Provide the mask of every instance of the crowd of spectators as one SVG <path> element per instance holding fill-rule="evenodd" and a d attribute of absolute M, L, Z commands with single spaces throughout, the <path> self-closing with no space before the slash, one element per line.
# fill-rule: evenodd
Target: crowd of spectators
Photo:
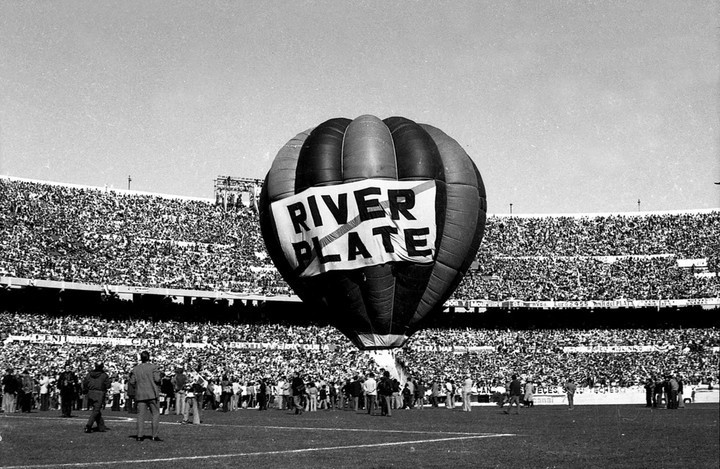
<path fill-rule="evenodd" d="M 487 388 L 503 384 L 508 376 L 516 373 L 534 381 L 540 387 L 557 386 L 570 377 L 581 386 L 591 388 L 596 386 L 621 388 L 641 385 L 650 375 L 659 376 L 669 372 L 683 377 L 686 382 L 693 384 L 710 381 L 717 382 L 719 377 L 717 349 L 720 345 L 720 331 L 714 328 L 673 329 L 562 329 L 518 330 L 468 329 L 463 330 L 429 329 L 417 332 L 402 349 L 397 358 L 403 363 L 409 374 L 430 377 L 460 377 L 468 375 Z M 652 347 L 651 351 L 606 352 L 597 347 Z M 476 347 L 491 346 L 477 353 L 455 353 L 451 350 L 443 349 L 452 346 Z M 577 351 L 577 347 L 596 348 L 593 352 Z"/>
<path fill-rule="evenodd" d="M 292 293 L 268 258 L 260 232 L 255 206 L 224 206 L 209 201 L 76 187 L 0 178 L 0 276 L 97 284 L 227 291 L 273 295 Z M 697 213 L 586 216 L 489 217 L 475 268 L 470 271 L 454 295 L 455 299 L 524 300 L 552 300 L 679 299 L 717 297 L 720 293 L 719 276 L 697 276 L 695 270 L 677 266 L 680 259 L 705 259 L 708 272 L 717 274 L 720 249 L 720 211 Z"/>
<path fill-rule="evenodd" d="M 109 320 L 93 316 L 52 316 L 40 314 L 2 312 L 0 318 L 0 364 L 1 368 L 29 369 L 36 373 L 46 370 L 60 371 L 69 361 L 75 371 L 89 370 L 96 361 L 103 361 L 109 373 L 124 374 L 135 365 L 140 348 L 147 348 L 161 368 L 169 372 L 179 365 L 188 369 L 201 369 L 210 376 L 219 376 L 226 373 L 242 377 L 246 380 L 269 376 L 285 376 L 298 368 L 308 373 L 334 377 L 370 368 L 369 357 L 361 353 L 341 334 L 331 327 L 284 325 L 280 324 L 202 323 L 134 319 L 128 320 Z M 53 344 L 6 340 L 11 336 L 27 336 L 33 334 L 49 334 L 101 338 L 160 339 L 154 342 L 133 347 L 69 343 Z M 232 342 L 244 342 L 300 345 L 294 349 L 268 349 L 232 348 L 227 345 Z M 302 345 L 333 345 L 332 350 L 325 347 L 307 348 Z M 186 343 L 203 344 L 203 347 L 186 347 Z"/>
<path fill-rule="evenodd" d="M 27 370 L 36 380 L 43 376 L 55 376 L 67 367 L 81 375 L 90 370 L 95 362 L 103 362 L 108 373 L 122 380 L 137 362 L 140 349 L 150 350 L 153 360 L 169 376 L 179 367 L 198 371 L 216 383 L 225 375 L 241 382 L 256 382 L 262 379 L 275 384 L 299 369 L 310 381 L 336 383 L 369 373 L 380 374 L 383 363 L 374 354 L 359 351 L 334 328 L 311 325 L 225 323 L 106 319 L 93 317 L 4 312 L 0 314 L 0 369 Z M 601 329 L 507 330 L 485 329 L 428 329 L 417 332 L 405 346 L 393 352 L 392 362 L 395 374 L 401 378 L 409 376 L 427 382 L 462 381 L 469 376 L 480 390 L 489 390 L 505 383 L 510 375 L 517 374 L 536 383 L 540 390 L 555 388 L 570 377 L 583 388 L 624 388 L 640 385 L 650 377 L 670 373 L 690 384 L 717 383 L 720 329 Z M 10 340 L 11 336 L 31 336 L 35 334 L 46 334 L 103 338 L 154 339 L 149 343 L 138 345 L 101 345 Z M 611 353 L 597 350 L 582 352 L 568 347 L 651 346 L 652 350 L 636 350 Z M 294 347 L 231 347 L 231 342 L 245 342 L 290 345 Z M 457 352 L 462 346 L 481 350 Z"/>
<path fill-rule="evenodd" d="M 5 179 L 0 179 L 0 248 L 4 252 L 0 262 L 0 275 L 23 278 L 53 280 L 104 285 L 120 285 L 283 294 L 289 291 L 267 257 L 260 233 L 256 209 L 247 207 L 228 209 L 205 200 L 194 200 L 147 195 L 131 195 L 108 190 L 88 189 Z"/>
<path fill-rule="evenodd" d="M 295 326 L 291 324 L 245 323 L 190 322 L 175 320 L 156 321 L 136 318 L 128 319 L 109 318 L 93 316 L 33 314 L 7 311 L 0 313 L 0 341 L 11 335 L 48 334 L 59 334 L 86 337 L 145 339 L 159 339 L 167 343 L 181 343 L 185 342 L 206 343 L 217 346 L 231 342 L 248 342 L 312 345 L 345 344 L 347 339 L 334 328 L 314 325 Z"/>
<path fill-rule="evenodd" d="M 547 257 L 531 258 L 493 257 L 479 263 L 477 270 L 470 270 L 454 294 L 455 299 L 483 299 L 495 301 L 514 299 L 529 301 L 589 301 L 596 300 L 717 298 L 720 293 L 720 277 L 695 276 L 695 269 L 678 267 L 676 257 L 628 257 L 609 262 L 590 257 Z"/>
<path fill-rule="evenodd" d="M 0 276 L 94 284 L 229 291 L 274 295 L 291 293 L 265 252 L 255 207 L 218 205 L 210 201 L 128 193 L 0 178 Z M 718 298 L 720 281 L 717 275 L 696 275 L 699 270 L 678 266 L 678 259 L 705 259 L 707 272 L 717 274 L 720 245 L 720 211 L 696 213 L 562 217 L 526 217 L 490 216 L 476 262 L 456 291 L 455 299 L 582 300 Z M 138 347 L 5 341 L 10 335 L 55 334 L 87 337 L 153 339 L 148 348 L 154 360 L 170 375 L 177 366 L 199 371 L 217 381 L 227 374 L 239 382 L 280 381 L 298 369 L 317 382 L 341 382 L 355 376 L 382 371 L 371 354 L 360 352 L 335 328 L 307 325 L 194 322 L 5 312 L 0 313 L 0 369 L 28 370 L 32 377 L 55 376 L 68 366 L 80 374 L 90 369 L 95 361 L 103 361 L 110 373 L 122 380 L 137 361 Z M 571 378 L 585 387 L 641 385 L 652 374 L 672 372 L 690 383 L 717 381 L 720 334 L 716 329 L 529 330 L 429 329 L 416 333 L 406 346 L 396 352 L 400 372 L 431 382 L 471 378 L 485 390 L 505 382 L 515 372 L 547 388 Z M 655 351 L 608 353 L 567 352 L 563 347 L 596 346 L 655 346 Z M 318 348 L 228 348 L 230 342 L 313 345 Z M 457 353 L 452 347 L 490 347 L 478 352 Z M 186 347 L 189 342 L 203 347 Z"/>
<path fill-rule="evenodd" d="M 477 329 L 473 328 L 453 329 L 428 328 L 416 332 L 409 340 L 407 347 L 441 347 L 456 346 L 467 347 L 491 345 L 500 353 L 513 351 L 524 354 L 539 351 L 550 353 L 561 351 L 562 347 L 631 346 L 647 346 L 651 345 L 663 348 L 677 347 L 681 350 L 695 351 L 699 348 L 705 349 L 720 346 L 720 331 L 714 328 L 693 328 L 689 329 L 675 328 L 655 329 L 651 328 L 613 329 L 542 329 L 522 330 L 500 329 Z"/>
<path fill-rule="evenodd" d="M 720 230 L 720 211 L 698 213 L 643 214 L 564 216 L 505 216 L 496 218 L 487 228 L 481 251 L 503 257 L 635 256 L 645 256 L 671 254 L 684 259 L 713 258 L 717 261 L 720 247 L 716 236 Z"/>

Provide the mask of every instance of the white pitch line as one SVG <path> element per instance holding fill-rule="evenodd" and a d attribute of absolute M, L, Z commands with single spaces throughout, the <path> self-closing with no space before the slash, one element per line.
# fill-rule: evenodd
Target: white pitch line
<path fill-rule="evenodd" d="M 346 432 L 390 433 L 417 434 L 449 435 L 472 436 L 481 436 L 496 435 L 489 433 L 466 432 L 424 431 L 403 430 L 391 429 L 380 429 L 374 428 L 370 429 L 356 428 L 339 428 L 317 427 L 283 426 L 255 425 L 229 424 L 201 424 L 201 427 L 235 427 L 264 429 L 287 430 L 300 430 Z M 180 423 L 170 423 L 174 425 L 180 425 Z"/>
<path fill-rule="evenodd" d="M 216 455 L 193 456 L 149 459 L 126 460 L 97 462 L 69 463 L 42 465 L 0 466 L 0 469 L 36 469 L 62 467 L 83 467 L 112 465 L 153 463 L 227 458 L 254 456 L 260 456 L 293 454 L 313 452 L 352 449 L 370 448 L 441 442 L 474 439 L 514 436 L 514 434 L 486 434 L 484 435 L 475 435 L 433 439 L 356 445 L 311 448 L 277 451 L 246 453 L 236 453 Z"/>
<path fill-rule="evenodd" d="M 80 415 L 76 415 L 69 418 L 57 416 L 21 415 L 10 415 L 3 417 L 9 419 L 42 420 L 50 420 L 58 422 L 75 424 L 79 422 L 86 422 L 88 417 Z M 106 421 L 117 422 L 134 422 L 138 419 L 135 417 L 131 417 L 113 416 L 103 415 L 103 419 Z"/>
<path fill-rule="evenodd" d="M 202 423 L 199 428 L 216 427 L 241 427 L 245 429 L 249 428 L 287 430 L 333 431 L 335 432 L 342 431 L 346 432 L 391 433 L 416 434 L 450 435 L 471 436 L 485 436 L 494 434 L 486 433 L 468 432 L 422 431 L 387 429 L 380 429 L 374 428 L 370 429 L 354 428 L 311 427 L 291 426 L 249 425 L 239 424 Z M 23 416 L 11 416 L 14 419 L 51 420 L 65 423 L 76 424 L 79 422 L 87 422 L 84 417 L 63 418 L 59 417 Z M 130 423 L 136 423 L 137 417 L 104 416 L 105 422 Z M 169 422 L 164 421 L 160 425 L 182 425 L 182 422 L 173 421 Z"/>

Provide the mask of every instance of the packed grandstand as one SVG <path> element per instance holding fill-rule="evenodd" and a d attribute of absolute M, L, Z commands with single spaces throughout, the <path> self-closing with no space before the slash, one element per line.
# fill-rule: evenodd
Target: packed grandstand
<path fill-rule="evenodd" d="M 253 205 L 228 208 L 214 201 L 132 193 L 2 178 L 2 217 L 0 275 L 7 277 L 50 280 L 99 285 L 113 285 L 237 292 L 270 295 L 291 293 L 267 256 L 258 226 L 257 213 Z M 717 298 L 720 282 L 717 275 L 720 256 L 720 210 L 684 212 L 612 215 L 562 216 L 490 216 L 477 259 L 477 268 L 472 268 L 454 295 L 454 300 L 585 301 L 696 299 Z"/>
<path fill-rule="evenodd" d="M 135 363 L 137 351 L 146 348 L 169 375 L 177 366 L 198 370 L 217 379 L 228 374 L 241 383 L 266 378 L 277 383 L 298 368 L 314 380 L 341 383 L 354 376 L 390 366 L 378 356 L 360 352 L 342 335 L 327 325 L 298 321 L 273 321 L 252 313 L 268 303 L 292 310 L 291 292 L 266 255 L 253 203 L 230 206 L 216 201 L 147 194 L 0 177 L 0 368 L 28 369 L 38 381 L 42 375 L 56 376 L 66 365 L 83 374 L 96 361 L 104 361 L 107 370 L 122 379 Z M 720 307 L 720 210 L 682 212 L 557 216 L 490 216 L 477 259 L 436 322 L 390 356 L 398 376 L 419 378 L 428 383 L 472 377 L 478 389 L 489 390 L 507 381 L 514 372 L 548 390 L 571 378 L 587 389 L 628 388 L 669 372 L 691 384 L 717 383 L 720 340 L 715 308 Z M 605 328 L 597 317 L 582 327 L 535 322 L 532 328 L 510 328 L 490 314 L 483 327 L 458 327 L 458 311 L 473 317 L 523 308 L 565 317 L 567 311 L 621 311 L 626 317 L 656 311 L 659 317 L 702 315 L 702 328 L 682 320 L 652 327 Z M 148 306 L 138 300 L 140 295 L 157 295 L 163 300 Z M 248 309 L 232 310 L 233 301 Z M 83 292 L 97 295 L 89 302 Z M 151 309 L 162 305 L 165 315 Z M 43 302 L 27 298 L 53 298 Z M 218 299 L 224 301 L 217 315 Z"/>

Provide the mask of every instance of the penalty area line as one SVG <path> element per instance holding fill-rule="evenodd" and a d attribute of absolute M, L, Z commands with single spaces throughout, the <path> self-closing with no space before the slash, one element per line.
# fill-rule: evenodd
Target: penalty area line
<path fill-rule="evenodd" d="M 62 463 L 34 465 L 0 466 L 0 469 L 33 469 L 67 467 L 91 467 L 130 464 L 136 464 L 215 459 L 260 456 L 285 455 L 338 450 L 371 448 L 388 447 L 415 444 L 421 444 L 476 439 L 516 436 L 514 434 L 484 434 L 419 440 L 366 444 L 321 447 L 261 452 L 248 452 L 224 454 L 192 456 L 146 459 L 106 461 L 74 463 Z"/>

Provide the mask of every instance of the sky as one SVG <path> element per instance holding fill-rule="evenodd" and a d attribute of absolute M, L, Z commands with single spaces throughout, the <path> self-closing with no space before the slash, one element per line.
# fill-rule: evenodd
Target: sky
<path fill-rule="evenodd" d="M 258 1 L 64 1 L 2 0 L 0 12 L 0 174 L 49 181 L 126 189 L 130 175 L 132 190 L 211 198 L 216 175 L 264 178 L 278 150 L 295 135 L 334 117 L 399 116 L 437 127 L 459 142 L 478 166 L 488 192 L 488 212 L 525 214 L 596 213 L 720 208 L 720 131 L 718 107 L 720 100 L 720 4 L 715 1 L 535 1 L 396 1 Z"/>

